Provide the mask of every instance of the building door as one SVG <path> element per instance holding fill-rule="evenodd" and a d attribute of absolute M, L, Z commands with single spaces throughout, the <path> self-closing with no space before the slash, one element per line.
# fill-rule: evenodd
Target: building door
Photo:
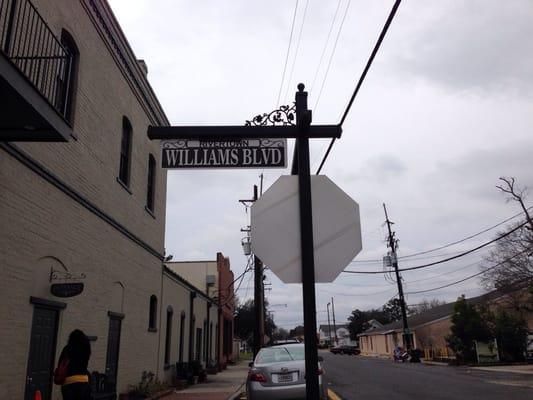
<path fill-rule="evenodd" d="M 196 356 L 195 360 L 201 362 L 202 346 L 202 330 L 201 328 L 197 328 L 196 331 Z"/>
<path fill-rule="evenodd" d="M 30 347 L 27 370 L 25 394 L 25 400 L 34 400 L 36 391 L 40 391 L 42 400 L 51 400 L 52 378 L 56 348 L 58 321 L 58 316 L 59 312 L 57 309 L 39 306 L 34 306 L 30 343 Z"/>
<path fill-rule="evenodd" d="M 107 349 L 106 364 L 106 373 L 109 384 L 111 385 L 114 391 L 116 390 L 117 376 L 118 370 L 119 350 L 120 346 L 121 324 L 123 317 L 121 314 L 109 312 L 109 325 Z"/>

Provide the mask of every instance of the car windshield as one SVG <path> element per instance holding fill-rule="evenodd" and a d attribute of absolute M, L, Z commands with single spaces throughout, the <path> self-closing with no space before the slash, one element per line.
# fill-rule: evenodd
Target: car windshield
<path fill-rule="evenodd" d="M 296 361 L 300 361 L 305 359 L 304 346 L 287 347 L 282 346 L 276 347 L 266 348 L 262 349 L 258 354 L 256 358 L 255 363 L 259 364 L 263 364 L 281 362 Z"/>

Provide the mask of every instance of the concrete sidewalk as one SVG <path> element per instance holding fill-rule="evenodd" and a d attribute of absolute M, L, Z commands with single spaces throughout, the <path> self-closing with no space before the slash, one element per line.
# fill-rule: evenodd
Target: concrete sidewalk
<path fill-rule="evenodd" d="M 471 369 L 476 370 L 490 371 L 497 372 L 515 373 L 520 374 L 528 374 L 533 375 L 533 364 L 525 364 L 521 365 L 511 365 L 491 366 L 475 367 L 471 367 Z"/>
<path fill-rule="evenodd" d="M 235 394 L 245 389 L 244 383 L 245 383 L 249 369 L 248 364 L 249 361 L 243 360 L 236 365 L 230 366 L 225 370 L 215 375 L 208 375 L 206 382 L 197 384 L 183 390 L 176 391 L 168 396 L 164 397 L 164 400 L 225 400 L 232 397 Z"/>

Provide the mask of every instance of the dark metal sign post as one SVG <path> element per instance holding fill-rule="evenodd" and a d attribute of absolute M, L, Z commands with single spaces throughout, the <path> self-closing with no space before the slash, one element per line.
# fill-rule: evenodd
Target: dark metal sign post
<path fill-rule="evenodd" d="M 281 110 L 255 117 L 253 121 L 248 121 L 246 126 L 191 126 L 161 127 L 149 126 L 148 131 L 148 138 L 155 140 L 191 140 L 225 142 L 270 138 L 296 138 L 296 144 L 293 159 L 292 174 L 298 174 L 300 217 L 301 247 L 302 281 L 304 321 L 306 383 L 306 399 L 311 400 L 319 400 L 318 357 L 316 330 L 316 310 L 313 232 L 309 149 L 309 138 L 340 138 L 342 131 L 341 125 L 321 125 L 311 126 L 312 114 L 307 105 L 307 93 L 303 84 L 299 84 L 295 98 L 296 104 L 296 126 L 291 115 L 287 121 L 281 119 L 280 115 L 292 110 L 285 106 Z M 187 166 L 194 168 L 207 168 L 200 162 L 195 165 Z M 189 163 L 191 158 L 182 158 Z M 268 125 L 269 119 L 274 125 Z"/>
<path fill-rule="evenodd" d="M 301 248 L 302 280 L 304 324 L 305 357 L 306 379 L 306 399 L 319 399 L 318 362 L 318 355 L 316 331 L 316 309 L 315 286 L 313 229 L 309 150 L 309 138 L 306 134 L 309 130 L 312 114 L 307 105 L 307 92 L 304 92 L 304 85 L 299 83 L 296 95 L 296 110 L 297 124 L 301 135 L 296 141 L 296 145 L 298 157 L 298 177 L 300 212 Z"/>

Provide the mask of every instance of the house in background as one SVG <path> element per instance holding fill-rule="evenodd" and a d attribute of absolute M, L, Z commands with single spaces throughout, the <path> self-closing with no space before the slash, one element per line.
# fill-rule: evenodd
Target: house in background
<path fill-rule="evenodd" d="M 433 308 L 425 312 L 408 317 L 409 327 L 413 335 L 413 341 L 416 348 L 424 351 L 425 358 L 436 359 L 449 359 L 455 357 L 453 352 L 447 345 L 446 336 L 450 334 L 451 322 L 455 303 L 448 303 Z M 358 335 L 361 354 L 370 356 L 385 357 L 392 357 L 393 351 L 396 347 L 405 347 L 402 336 L 403 326 L 401 321 L 397 321 L 378 327 L 373 326 Z M 513 313 L 520 313 L 528 325 L 529 332 L 533 332 L 533 312 L 526 307 L 524 309 L 523 304 L 531 304 L 532 295 L 526 288 L 512 291 L 494 291 L 467 300 L 468 303 L 476 305 L 486 305 L 493 311 L 500 309 Z"/>
<path fill-rule="evenodd" d="M 354 345 L 357 343 L 350 339 L 350 334 L 348 324 L 335 324 L 336 331 L 334 328 L 333 324 L 327 325 L 320 325 L 318 334 L 319 338 L 319 344 L 323 346 L 336 345 Z"/>

